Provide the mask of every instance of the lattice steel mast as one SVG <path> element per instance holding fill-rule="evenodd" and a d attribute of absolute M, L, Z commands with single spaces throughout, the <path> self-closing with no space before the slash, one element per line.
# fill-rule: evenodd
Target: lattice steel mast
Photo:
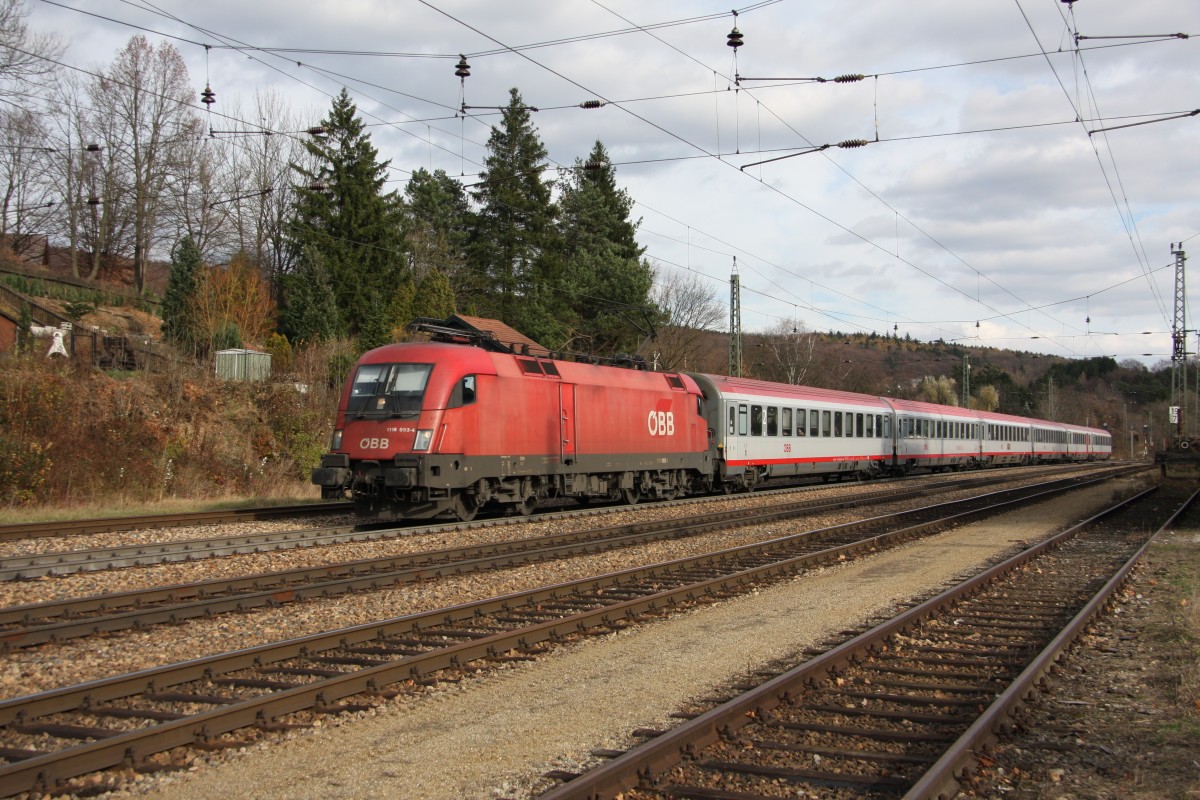
<path fill-rule="evenodd" d="M 737 270 L 736 257 L 734 255 L 730 286 L 730 337 L 728 375 L 735 377 L 742 377 L 742 349 L 741 332 L 740 281 Z"/>

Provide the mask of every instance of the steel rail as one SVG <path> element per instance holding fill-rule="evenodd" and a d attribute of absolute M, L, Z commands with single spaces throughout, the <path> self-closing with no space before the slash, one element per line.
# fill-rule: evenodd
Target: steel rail
<path fill-rule="evenodd" d="M 62 551 L 12 556 L 0 559 L 0 581 L 18 580 L 134 566 L 146 566 L 162 563 L 352 542 L 374 541 L 406 535 L 462 530 L 525 522 L 528 518 L 492 519 L 469 523 L 451 522 L 398 521 L 392 525 L 342 526 L 264 533 L 243 534 L 170 542 L 152 542 L 104 548 Z M 1018 478 L 1010 475 L 962 478 L 920 483 L 915 493 L 927 493 L 941 487 L 1001 482 Z M 590 507 L 585 510 L 573 510 L 539 514 L 539 520 L 558 516 L 588 516 L 612 512 L 614 507 Z M 1020 478 L 1060 472 L 1063 467 L 1053 467 L 1022 474 Z M 686 505 L 713 500 L 708 497 L 671 501 L 670 505 Z M 914 490 L 892 486 L 879 492 L 901 492 Z M 1121 467 L 1107 466 L 1101 469 L 1117 469 Z M 783 493 L 793 490 L 775 490 Z"/>
<path fill-rule="evenodd" d="M 633 523 L 590 530 L 305 568 L 15 606 L 0 609 L 0 651 L 85 636 L 283 604 L 311 598 L 327 598 L 351 592 L 376 590 L 396 585 L 630 547 L 652 541 L 696 536 L 724 526 L 761 524 L 821 511 L 853 508 L 902 495 L 915 496 L 943 491 L 962 482 L 950 482 L 928 487 L 883 490 L 847 498 L 817 498 L 769 507 L 727 510 L 681 519 Z M 890 515 L 807 532 L 811 538 L 868 530 L 894 517 Z M 906 512 L 914 517 L 949 507 L 949 503 Z M 1055 483 L 1104 479 L 1078 475 L 1059 478 Z M 979 481 L 970 481 L 971 488 L 985 488 Z M 998 494 L 982 495 L 984 503 Z"/>
<path fill-rule="evenodd" d="M 357 530 L 354 525 L 269 533 L 261 533 L 176 542 L 152 543 L 109 548 L 37 554 L 0 559 L 0 580 L 18 580 L 51 575 L 57 576 L 79 571 L 92 571 L 131 566 L 147 566 L 153 564 L 241 554 L 268 552 L 273 550 L 341 543 L 379 540 L 420 533 L 427 534 L 528 521 L 524 518 L 497 522 L 463 523 L 456 522 L 423 526 L 415 529 L 398 527 Z M 906 489 L 894 488 L 877 493 L 901 493 Z M 599 513 L 596 509 L 588 509 L 587 516 Z"/>
<path fill-rule="evenodd" d="M 13 523 L 0 525 L 0 542 L 37 538 L 63 537 L 120 531 L 173 527 L 196 524 L 239 522 L 249 520 L 262 520 L 307 514 L 347 513 L 353 510 L 351 502 L 318 503 L 174 513 L 170 514 L 118 516 L 95 519 L 66 520 L 26 523 Z"/>
<path fill-rule="evenodd" d="M 223 707 L 126 731 L 111 730 L 90 742 L 26 758 L 0 767 L 0 795 L 32 790 L 50 790 L 71 777 L 123 763 L 138 764 L 149 755 L 183 745 L 209 741 L 218 736 L 247 726 L 265 726 L 279 716 L 307 709 L 339 711 L 338 702 L 356 694 L 379 694 L 392 684 L 516 650 L 521 651 L 592 630 L 622 625 L 643 615 L 739 592 L 771 578 L 794 575 L 811 567 L 841 561 L 860 553 L 869 553 L 945 526 L 995 513 L 995 509 L 978 509 L 796 557 L 766 558 L 761 544 L 607 574 L 547 587 L 199 659 L 0 702 L 0 727 L 15 732 L 37 729 L 36 721 L 54 714 L 103 714 L 111 702 L 142 698 L 151 702 L 175 696 L 170 690 L 189 683 L 223 681 L 236 671 L 270 669 L 282 662 L 316 658 L 323 653 L 352 648 L 382 648 L 389 638 L 424 635 L 445 640 L 448 627 L 463 622 L 490 630 L 486 615 L 514 616 L 520 611 L 560 617 L 531 624 L 515 623 L 507 630 L 462 634 L 466 641 L 389 661 L 364 663 L 359 669 L 288 688 L 261 688 L 271 693 L 259 697 L 197 700 L 191 702 L 224 702 Z M 636 579 L 645 582 L 644 593 L 625 599 Z M 1009 500 L 1000 509 L 1029 502 L 1029 497 Z M 571 612 L 577 603 L 602 605 Z M 736 558 L 749 557 L 752 567 Z"/>
<path fill-rule="evenodd" d="M 825 682 L 856 663 L 867 659 L 891 638 L 909 632 L 987 586 L 1059 546 L 1101 520 L 1140 502 L 1156 491 L 1157 486 L 1119 502 L 1092 517 L 1033 546 L 944 592 L 752 689 L 681 724 L 540 796 L 538 800 L 610 800 L 644 782 L 666 775 L 680 763 L 694 759 L 704 749 L 735 734 L 740 729 L 804 692 L 807 687 Z M 942 775 L 929 777 L 929 791 L 914 785 L 905 799 L 950 797 L 959 789 L 955 775 L 962 775 L 963 763 L 971 758 L 972 741 L 957 743 L 942 758 L 945 763 L 937 768 Z M 1094 615 L 1137 561 L 1134 555 L 1084 609 Z M 1032 664 L 1019 679 L 1024 686 L 1006 691 L 1005 696 L 1018 698 L 1029 691 L 1036 671 Z M 987 711 L 995 721 L 1009 713 L 993 703 Z M 1051 646 L 1060 652 L 1068 638 L 1060 634 Z M 1056 656 L 1056 652 L 1037 659 L 1044 669 Z M 978 723 L 971 730 L 982 742 L 987 734 L 978 734 L 977 728 L 989 728 Z M 1083 624 L 1070 624 L 1077 632 Z"/>
<path fill-rule="evenodd" d="M 978 754 L 990 752 L 1000 735 L 1011 728 L 1011 720 L 1017 709 L 1033 697 L 1038 687 L 1070 646 L 1106 608 L 1113 597 L 1126 583 L 1130 574 L 1158 534 L 1171 527 L 1177 519 L 1188 511 L 1200 495 L 1197 489 L 1170 517 L 1114 574 L 1109 580 L 1005 690 L 904 795 L 904 800 L 932 800 L 952 796 L 962 788 L 962 783 L 978 765 Z"/>

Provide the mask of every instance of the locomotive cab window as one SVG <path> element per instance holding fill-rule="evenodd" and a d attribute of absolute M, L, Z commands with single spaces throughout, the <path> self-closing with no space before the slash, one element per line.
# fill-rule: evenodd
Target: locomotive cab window
<path fill-rule="evenodd" d="M 471 404 L 476 401 L 476 375 L 468 375 L 456 384 L 451 394 L 450 400 L 448 404 L 448 408 L 456 408 Z"/>
<path fill-rule="evenodd" d="M 421 412 L 426 385 L 433 366 L 428 364 L 363 364 L 355 371 L 346 412 L 358 416 L 417 416 Z"/>

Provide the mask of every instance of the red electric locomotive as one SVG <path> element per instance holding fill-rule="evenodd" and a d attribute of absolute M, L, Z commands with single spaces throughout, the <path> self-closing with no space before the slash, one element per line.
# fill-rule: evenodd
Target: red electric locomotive
<path fill-rule="evenodd" d="M 417 518 L 448 516 L 470 521 L 487 504 L 528 514 L 542 501 L 565 496 L 581 501 L 597 498 L 635 503 L 642 498 L 668 498 L 717 490 L 737 491 L 813 477 L 824 479 L 1055 461 L 1105 460 L 1111 456 L 1111 434 L 1086 427 L 919 402 L 708 375 L 645 371 L 629 360 L 622 369 L 587 360 L 564 361 L 499 322 L 456 315 L 443 322 L 421 320 L 415 329 L 431 334 L 432 342 L 385 345 L 362 355 L 340 401 L 331 450 L 311 476 L 327 500 L 351 495 L 359 516 Z"/>
<path fill-rule="evenodd" d="M 311 476 L 327 499 L 351 494 L 359 516 L 419 518 L 451 516 L 470 521 L 484 505 L 506 506 L 520 513 L 529 514 L 540 501 L 558 497 L 614 499 L 632 503 L 643 497 L 669 497 L 707 490 L 713 472 L 702 395 L 694 380 L 686 375 L 626 369 L 528 354 L 530 348 L 513 347 L 477 332 L 424 325 L 435 341 L 386 345 L 362 355 L 340 401 L 331 450 Z"/>

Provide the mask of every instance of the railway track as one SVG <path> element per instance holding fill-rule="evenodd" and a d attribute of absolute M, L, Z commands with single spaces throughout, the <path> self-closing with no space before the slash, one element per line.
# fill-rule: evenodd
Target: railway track
<path fill-rule="evenodd" d="M 354 510 L 351 502 L 302 504 L 151 515 L 139 515 L 90 519 L 19 523 L 0 525 L 0 541 L 11 541 L 36 538 L 65 537 L 111 532 L 176 527 L 187 525 L 229 523 L 274 519 L 316 514 L 350 513 Z"/>
<path fill-rule="evenodd" d="M 909 511 L 886 532 L 865 536 L 843 526 L 639 568 L 157 668 L 0 702 L 0 776 L 0 794 L 57 790 L 72 777 L 116 765 L 148 766 L 150 756 L 179 746 L 217 744 L 229 733 L 244 728 L 271 728 L 280 717 L 297 712 L 330 713 L 355 708 L 441 670 L 458 670 L 470 662 L 528 658 L 554 642 L 581 634 L 621 628 L 643 617 L 749 590 L 758 584 L 834 563 L 1032 501 L 1032 491 L 1011 491 L 1000 504 L 943 509 L 932 518 L 915 524 Z"/>
<path fill-rule="evenodd" d="M 625 753 L 599 753 L 610 761 L 580 776 L 557 775 L 568 782 L 540 796 L 542 800 L 694 798 L 698 800 L 750 800 L 754 798 L 812 796 L 817 791 L 841 798 L 896 798 L 931 800 L 950 797 L 969 784 L 978 759 L 1011 724 L 1016 707 L 1036 692 L 1039 681 L 1123 583 L 1153 535 L 1145 529 L 1147 512 L 1162 520 L 1169 512 L 1146 511 L 1151 489 L 1114 507 L 807 661 L 739 695 L 679 714 L 688 720 L 670 731 L 641 731 L 650 741 Z M 1169 527 L 1183 513 L 1195 514 L 1197 492 L 1179 505 L 1159 529 Z"/>
<path fill-rule="evenodd" d="M 0 608 L 0 649 L 8 650 L 95 634 L 186 620 L 316 598 L 324 598 L 453 575 L 485 571 L 639 545 L 656 540 L 694 536 L 730 526 L 759 524 L 816 513 L 864 506 L 902 497 L 909 498 L 941 493 L 965 486 L 981 489 L 1001 479 L 982 482 L 975 480 L 941 481 L 919 487 L 891 488 L 838 499 L 815 498 L 756 508 L 727 510 L 668 520 L 634 523 L 537 537 L 244 576 Z M 893 517 L 872 518 L 824 532 L 810 532 L 810 541 L 818 542 L 831 535 L 865 536 L 893 521 Z M 1072 488 L 1104 478 L 1069 476 L 1034 488 L 1000 492 L 999 496 L 1025 497 L 1061 486 Z M 913 520 L 946 513 L 960 513 L 967 505 L 945 504 L 909 512 Z M 975 500 L 973 504 L 995 502 L 995 493 Z M 1123 474 L 1128 468 L 1106 469 L 1101 474 Z"/>
<path fill-rule="evenodd" d="M 364 526 L 348 525 L 296 530 L 233 535 L 169 542 L 148 542 L 131 545 L 10 556 L 0 559 L 0 581 L 19 580 L 92 571 L 198 560 L 208 558 L 355 542 L 374 541 L 421 533 L 431 533 L 529 521 L 525 516 L 517 519 L 495 519 L 470 523 L 456 522 L 430 525 L 422 522 Z M 994 475 L 931 480 L 926 478 L 917 483 L 905 480 L 870 495 L 876 497 L 905 494 L 917 495 L 964 486 L 1013 481 L 1013 474 Z M 1063 467 L 1050 467 L 1022 473 L 1021 478 L 1047 474 L 1064 474 Z M 590 509 L 555 513 L 595 515 L 612 509 Z M 682 506 L 708 501 L 712 498 L 691 498 L 670 503 Z M 309 506 L 297 506 L 277 515 L 283 517 L 304 512 Z M 251 516 L 235 520 L 255 519 L 264 510 L 246 510 Z M 1072 472 L 1097 469 L 1093 467 L 1071 467 Z M 328 512 L 351 510 L 339 504 Z M 94 521 L 86 524 L 106 524 L 106 521 Z M 154 519 L 150 517 L 138 517 L 143 521 Z"/>

